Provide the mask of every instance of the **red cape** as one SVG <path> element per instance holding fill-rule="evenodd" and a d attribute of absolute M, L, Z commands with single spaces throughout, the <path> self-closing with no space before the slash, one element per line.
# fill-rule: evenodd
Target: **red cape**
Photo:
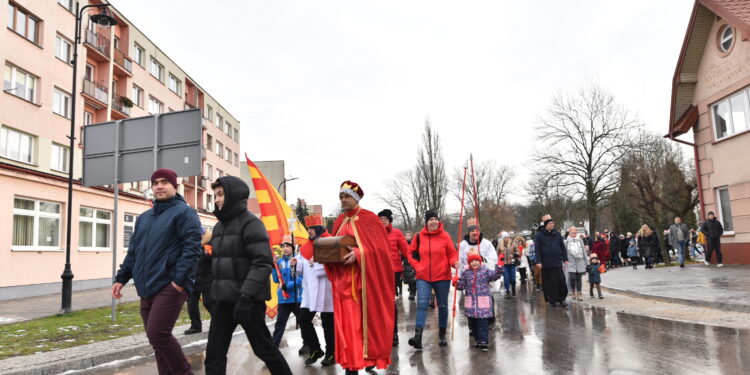
<path fill-rule="evenodd" d="M 334 299 L 334 317 L 336 340 L 336 360 L 343 368 L 355 370 L 368 366 L 387 367 L 390 363 L 395 315 L 394 309 L 395 291 L 394 274 L 390 258 L 390 249 L 386 231 L 378 217 L 370 211 L 359 208 L 338 216 L 334 226 L 333 235 L 341 235 L 340 230 L 346 217 L 351 217 L 349 222 L 355 226 L 358 237 L 359 250 L 356 263 L 352 265 L 334 264 L 326 264 L 326 271 L 332 284 Z M 363 255 L 365 279 L 362 283 L 362 259 Z M 361 297 L 363 288 L 366 295 L 365 302 Z M 366 346 L 364 338 L 366 324 Z"/>

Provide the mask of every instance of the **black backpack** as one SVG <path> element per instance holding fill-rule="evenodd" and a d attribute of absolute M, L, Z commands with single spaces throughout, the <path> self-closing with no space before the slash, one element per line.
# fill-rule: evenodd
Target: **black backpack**
<path fill-rule="evenodd" d="M 419 247 L 420 245 L 420 238 L 419 233 L 416 233 L 414 240 L 415 242 L 416 240 L 416 250 L 413 251 L 412 254 L 413 259 L 417 260 L 415 261 L 420 261 Z"/>

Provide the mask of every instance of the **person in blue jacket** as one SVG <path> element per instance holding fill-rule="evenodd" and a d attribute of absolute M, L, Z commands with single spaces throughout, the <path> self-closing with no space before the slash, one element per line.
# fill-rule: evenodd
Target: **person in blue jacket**
<path fill-rule="evenodd" d="M 191 367 L 172 331 L 184 303 L 192 291 L 196 266 L 201 253 L 201 225 L 195 210 L 191 208 L 177 192 L 177 176 L 174 171 L 167 169 L 158 169 L 150 176 L 155 199 L 154 206 L 139 216 L 125 257 L 116 276 L 112 289 L 112 296 L 116 299 L 122 298 L 121 289 L 132 278 L 140 299 L 140 311 L 147 337 L 154 350 L 159 374 L 192 374 Z"/>
<path fill-rule="evenodd" d="M 284 283 L 277 289 L 278 297 L 278 314 L 273 335 L 273 339 L 276 346 L 279 347 L 290 314 L 294 313 L 296 319 L 300 320 L 300 305 L 302 298 L 302 284 L 303 280 L 301 267 L 297 268 L 297 257 L 295 257 L 292 237 L 288 235 L 284 237 L 282 244 L 283 256 L 275 261 L 277 266 L 272 272 L 272 276 L 275 283 L 280 283 L 279 270 Z"/>

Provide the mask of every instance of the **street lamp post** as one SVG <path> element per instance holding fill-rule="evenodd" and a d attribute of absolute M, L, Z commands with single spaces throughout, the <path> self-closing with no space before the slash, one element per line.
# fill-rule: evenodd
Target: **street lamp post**
<path fill-rule="evenodd" d="M 76 1 L 75 24 L 73 54 L 73 58 L 71 62 L 73 68 L 71 110 L 71 115 L 69 141 L 69 160 L 67 210 L 66 233 L 66 261 L 64 270 L 61 276 L 62 282 L 62 305 L 58 315 L 66 314 L 71 312 L 72 288 L 72 283 L 73 275 L 70 262 L 72 219 L 73 172 L 74 166 L 75 128 L 77 88 L 77 70 L 78 58 L 77 47 L 81 40 L 81 24 L 83 12 L 88 8 L 100 8 L 101 12 L 90 17 L 91 21 L 95 22 L 103 26 L 112 26 L 118 23 L 105 9 L 111 4 L 94 4 L 86 5 L 79 9 L 79 3 Z"/>
<path fill-rule="evenodd" d="M 280 193 L 281 186 L 286 184 L 286 182 L 295 180 L 300 179 L 297 177 L 293 177 L 289 178 L 286 178 L 278 184 L 277 191 Z M 283 197 L 286 201 L 286 192 L 285 190 Z"/>

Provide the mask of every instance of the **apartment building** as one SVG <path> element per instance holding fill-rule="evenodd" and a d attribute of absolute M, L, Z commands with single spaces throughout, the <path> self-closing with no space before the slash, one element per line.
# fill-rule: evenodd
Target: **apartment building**
<path fill-rule="evenodd" d="M 103 27 L 90 21 L 88 16 L 99 12 L 92 8 L 83 18 L 81 43 L 78 47 L 78 79 L 76 92 L 72 92 L 72 66 L 75 20 L 75 0 L 0 0 L 0 17 L 7 26 L 0 31 L 0 59 L 3 69 L 3 91 L 0 95 L 0 239 L 0 300 L 15 297 L 58 292 L 61 274 L 65 263 L 65 240 L 70 117 L 75 110 L 77 139 L 74 154 L 74 185 L 71 245 L 71 260 L 75 290 L 110 284 L 112 251 L 116 251 L 118 260 L 123 259 L 137 216 L 150 207 L 144 193 L 150 187 L 148 182 L 121 184 L 118 228 L 112 228 L 114 200 L 111 187 L 85 188 L 81 186 L 82 128 L 89 124 L 199 107 L 203 117 L 203 175 L 183 178 L 178 191 L 196 211 L 205 227 L 214 226 L 213 200 L 209 182 L 224 175 L 240 175 L 239 139 L 240 122 L 122 14 L 113 7 L 108 8 L 118 22 L 114 27 Z M 117 244 L 112 241 L 113 229 L 117 230 Z M 82 0 L 80 6 L 101 1 Z M 76 108 L 70 105 L 75 94 Z"/>

